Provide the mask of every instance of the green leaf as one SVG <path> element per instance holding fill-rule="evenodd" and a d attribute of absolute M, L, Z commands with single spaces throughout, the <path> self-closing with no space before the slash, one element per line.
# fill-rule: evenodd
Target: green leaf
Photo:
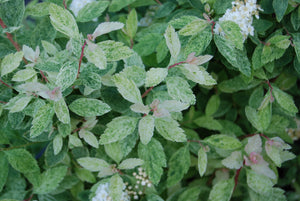
<path fill-rule="evenodd" d="M 243 160 L 244 160 L 242 156 L 242 152 L 240 151 L 235 151 L 231 153 L 231 155 L 221 161 L 224 166 L 230 169 L 238 169 L 242 167 L 243 165 Z"/>
<path fill-rule="evenodd" d="M 148 194 L 146 195 L 147 201 L 164 201 L 161 197 L 155 194 Z"/>
<path fill-rule="evenodd" d="M 124 150 L 122 150 L 122 147 L 120 142 L 112 142 L 114 143 L 106 144 L 104 145 L 105 151 L 107 155 L 117 163 L 118 163 L 123 159 L 124 155 L 124 153 L 123 155 Z"/>
<path fill-rule="evenodd" d="M 63 137 L 67 137 L 70 133 L 71 135 L 71 124 L 68 124 L 58 123 L 58 130 L 59 134 Z"/>
<path fill-rule="evenodd" d="M 32 99 L 32 96 L 28 96 L 27 95 L 23 96 L 19 96 L 21 97 L 16 101 L 15 101 L 13 106 L 11 108 L 10 106 L 10 111 L 11 113 L 23 111 L 26 106 L 27 106 Z"/>
<path fill-rule="evenodd" d="M 107 61 L 117 61 L 128 58 L 132 56 L 134 52 L 128 47 L 123 45 L 125 44 L 124 43 L 111 40 L 107 40 L 96 44 L 104 51 Z"/>
<path fill-rule="evenodd" d="M 87 48 L 85 48 L 84 54 L 90 63 L 92 63 L 100 69 L 106 69 L 107 65 L 107 61 L 105 52 L 97 45 L 91 42 L 87 42 L 88 45 Z"/>
<path fill-rule="evenodd" d="M 83 157 L 78 159 L 77 158 L 78 163 L 83 167 L 88 170 L 94 172 L 100 171 L 105 168 L 109 168 L 110 166 L 106 161 L 98 158 L 90 157 Z"/>
<path fill-rule="evenodd" d="M 208 116 L 210 116 L 214 114 L 218 109 L 220 105 L 220 97 L 218 95 L 215 95 L 211 96 L 206 106 L 205 110 L 205 114 Z"/>
<path fill-rule="evenodd" d="M 242 144 L 237 138 L 222 134 L 215 134 L 217 135 L 212 135 L 204 139 L 204 142 L 207 143 L 212 146 L 216 148 L 222 149 L 225 150 L 234 150 L 239 148 L 243 145 Z"/>
<path fill-rule="evenodd" d="M 175 152 L 171 157 L 169 161 L 169 169 L 168 173 L 167 184 L 169 187 L 174 185 L 178 183 L 183 178 L 184 174 L 186 174 L 189 169 L 191 163 L 190 159 L 190 155 L 188 146 L 184 146 L 186 147 L 182 147 Z"/>
<path fill-rule="evenodd" d="M 263 47 L 263 44 L 259 44 L 255 49 L 252 56 L 252 65 L 254 70 L 256 70 L 262 67 L 263 65 L 261 57 L 264 45 Z"/>
<path fill-rule="evenodd" d="M 199 33 L 206 28 L 209 24 L 207 20 L 199 19 L 197 19 L 193 21 L 182 28 L 179 32 L 180 35 L 186 36 L 195 35 Z"/>
<path fill-rule="evenodd" d="M 5 155 L 3 152 L 0 152 L 0 165 L 1 169 L 0 174 L 0 192 L 1 192 L 6 182 L 8 177 L 9 165 Z"/>
<path fill-rule="evenodd" d="M 171 14 L 174 9 L 176 8 L 176 4 L 175 4 L 172 2 L 166 2 L 164 3 L 157 8 L 159 9 L 157 9 L 155 14 L 155 18 L 160 18 L 165 17 Z"/>
<path fill-rule="evenodd" d="M 288 1 L 284 0 L 273 0 L 272 4 L 275 12 L 277 21 L 280 22 L 282 19 L 285 13 L 288 6 Z"/>
<path fill-rule="evenodd" d="M 163 173 L 163 171 L 162 167 L 166 167 L 166 158 L 163 147 L 160 142 L 153 138 L 152 138 L 150 142 L 146 145 L 139 143 L 138 148 L 138 155 L 140 159 L 144 160 L 144 167 L 149 178 L 155 185 L 159 183 L 160 180 Z"/>
<path fill-rule="evenodd" d="M 42 40 L 41 43 L 44 49 L 47 53 L 47 54 L 54 55 L 58 52 L 58 48 L 57 50 L 56 46 L 49 42 L 44 40 Z"/>
<path fill-rule="evenodd" d="M 247 119 L 251 122 L 251 123 L 258 131 L 262 132 L 266 131 L 271 121 L 272 113 L 272 105 L 270 104 L 269 103 L 266 107 L 258 111 L 255 111 L 257 110 L 251 107 L 247 106 L 246 105 L 245 111 Z"/>
<path fill-rule="evenodd" d="M 190 53 L 195 52 L 195 55 L 199 55 L 203 53 L 204 53 L 205 49 L 206 50 L 210 43 L 212 39 L 212 35 L 211 31 L 207 31 L 205 30 L 200 33 L 195 35 L 190 38 L 186 46 L 185 47 L 184 54 L 186 58 Z"/>
<path fill-rule="evenodd" d="M 296 61 L 300 61 L 300 33 L 295 33 L 291 34 L 293 38 L 293 41 L 294 47 L 297 57 L 298 60 Z"/>
<path fill-rule="evenodd" d="M 129 158 L 127 159 L 126 159 L 123 161 L 122 162 L 118 167 L 120 169 L 132 169 L 138 166 L 140 166 L 144 164 L 144 161 L 140 159 L 136 158 Z"/>
<path fill-rule="evenodd" d="M 260 174 L 258 174 L 252 170 L 248 169 L 246 170 L 247 178 L 247 183 L 249 187 L 257 193 L 260 194 L 264 195 L 271 191 L 273 184 L 271 180 L 267 176 Z"/>
<path fill-rule="evenodd" d="M 229 63 L 235 68 L 242 73 L 248 77 L 250 77 L 251 73 L 251 65 L 248 59 L 246 49 L 245 51 L 245 47 L 242 51 L 234 47 L 236 46 L 221 36 L 217 35 L 215 35 L 214 38 L 215 43 L 217 47 L 220 52 Z"/>
<path fill-rule="evenodd" d="M 201 85 L 205 85 L 209 86 L 217 84 L 216 83 L 215 79 L 206 71 L 204 67 L 195 65 L 193 64 L 184 64 L 183 66 L 185 67 L 181 68 L 182 72 L 186 77 L 188 79 Z"/>
<path fill-rule="evenodd" d="M 79 22 L 87 22 L 92 20 L 100 16 L 105 10 L 108 7 L 109 3 L 108 1 L 97 1 L 93 2 L 86 4 L 83 8 L 79 10 L 76 20 Z"/>
<path fill-rule="evenodd" d="M 161 42 L 163 37 L 162 36 L 161 34 L 157 33 L 149 33 L 147 34 L 142 36 L 138 41 L 139 43 L 134 45 L 133 48 L 134 51 L 138 53 L 138 55 L 143 56 L 147 56 L 151 54 L 156 51 L 156 49 Z"/>
<path fill-rule="evenodd" d="M 20 51 L 13 54 L 13 53 L 6 55 L 3 59 L 1 63 L 1 76 L 7 75 L 8 74 L 12 72 L 16 69 L 17 69 L 21 62 L 23 57 L 23 53 L 24 52 Z"/>
<path fill-rule="evenodd" d="M 118 141 L 123 139 L 127 136 L 133 133 L 136 127 L 138 119 L 134 117 L 123 116 L 119 116 L 121 117 L 114 118 L 111 122 L 107 124 L 107 128 L 105 130 L 103 135 L 102 133 L 100 140 L 100 144 L 107 144 Z"/>
<path fill-rule="evenodd" d="M 49 8 L 49 11 L 51 23 L 56 30 L 66 35 L 70 38 L 79 38 L 79 31 L 77 26 L 76 21 L 73 16 L 68 10 L 61 7 L 55 4 L 51 4 Z"/>
<path fill-rule="evenodd" d="M 172 57 L 176 59 L 178 56 L 180 52 L 181 46 L 178 35 L 175 31 L 175 29 L 170 25 L 169 24 L 166 30 L 164 35 L 166 42 L 167 45 L 170 51 Z"/>
<path fill-rule="evenodd" d="M 90 171 L 83 168 L 76 168 L 75 171 L 76 176 L 82 181 L 85 181 L 91 183 L 95 183 L 96 181 L 96 179 L 94 175 Z"/>
<path fill-rule="evenodd" d="M 53 140 L 53 145 L 54 155 L 56 155 L 62 150 L 63 144 L 63 140 L 62 136 L 58 135 L 56 135 Z"/>
<path fill-rule="evenodd" d="M 12 149 L 4 152 L 6 153 L 7 159 L 12 167 L 19 172 L 24 174 L 28 174 L 32 173 L 39 174 L 40 170 L 36 160 L 34 158 L 31 154 L 31 153 L 24 149 Z"/>
<path fill-rule="evenodd" d="M 233 93 L 242 90 L 247 90 L 253 88 L 261 83 L 261 81 L 256 79 L 251 80 L 253 81 L 247 82 L 244 80 L 242 75 L 240 75 L 228 80 L 226 80 L 222 82 L 218 85 L 220 90 L 221 91 L 227 93 Z"/>
<path fill-rule="evenodd" d="M 78 68 L 78 62 L 66 62 L 61 68 L 56 78 L 56 85 L 60 87 L 62 92 L 72 85 L 75 82 L 77 74 Z"/>
<path fill-rule="evenodd" d="M 200 18 L 197 18 L 199 17 L 189 15 L 186 15 L 179 17 L 171 20 L 171 21 L 168 23 L 176 29 L 181 29 L 188 24 Z"/>
<path fill-rule="evenodd" d="M 166 68 L 151 68 L 148 72 L 147 70 L 146 77 L 145 86 L 148 87 L 155 86 L 161 83 L 167 77 L 168 73 L 168 69 Z"/>
<path fill-rule="evenodd" d="M 293 116 L 295 116 L 298 111 L 297 107 L 294 102 L 292 96 L 291 96 L 283 91 L 277 88 L 278 87 L 273 87 L 273 94 L 275 98 L 275 99 L 280 106 L 282 108 L 286 111 Z"/>
<path fill-rule="evenodd" d="M 36 71 L 30 68 L 26 68 L 28 69 L 21 70 L 19 71 L 13 76 L 12 81 L 19 82 L 25 81 L 31 78 L 36 75 Z"/>
<path fill-rule="evenodd" d="M 8 0 L 10 1 L 5 1 L 0 3 L 0 17 L 3 21 L 6 26 L 11 27 L 15 27 L 19 26 L 22 22 L 25 10 L 25 4 L 24 0 Z"/>
<path fill-rule="evenodd" d="M 101 76 L 98 74 L 93 72 L 90 72 L 86 73 L 81 73 L 80 76 L 80 80 L 81 78 L 84 86 L 85 84 L 85 86 L 90 88 L 96 90 L 101 88 Z"/>
<path fill-rule="evenodd" d="M 270 143 L 266 142 L 265 145 L 265 149 L 267 154 L 270 158 L 276 165 L 276 166 L 281 167 L 282 161 L 280 155 L 280 150 L 281 152 L 280 148 L 279 148 L 274 145 L 270 145 Z"/>
<path fill-rule="evenodd" d="M 292 12 L 291 17 L 291 21 L 292 25 L 295 30 L 298 30 L 300 26 L 300 9 L 299 7 L 297 8 Z"/>
<path fill-rule="evenodd" d="M 116 85 L 118 90 L 125 99 L 133 103 L 142 103 L 142 98 L 140 92 L 138 88 L 134 82 L 119 74 L 117 74 L 113 76 L 113 80 Z"/>
<path fill-rule="evenodd" d="M 243 45 L 244 39 L 240 29 L 239 25 L 232 21 L 224 21 L 220 22 L 221 29 L 225 32 L 226 38 L 227 38 L 232 42 L 237 49 L 242 50 L 243 50 Z"/>
<path fill-rule="evenodd" d="M 193 186 L 195 187 L 190 187 L 187 189 L 179 196 L 178 201 L 198 201 L 199 195 L 201 192 L 200 187 L 198 186 Z"/>
<path fill-rule="evenodd" d="M 69 106 L 70 110 L 80 116 L 87 117 L 100 116 L 110 111 L 111 109 L 107 104 L 97 99 L 85 98 L 79 98 L 72 102 Z"/>
<path fill-rule="evenodd" d="M 144 117 L 139 121 L 138 128 L 138 130 L 141 142 L 146 145 L 149 143 L 153 135 L 154 129 L 154 122 L 155 120 L 153 116 L 152 115 L 148 115 Z"/>
<path fill-rule="evenodd" d="M 184 103 L 188 103 L 192 105 L 195 104 L 196 100 L 196 98 L 192 91 L 190 86 L 188 82 L 184 79 L 180 77 L 168 77 L 166 80 L 167 87 L 169 95 L 176 100 L 180 101 Z"/>
<path fill-rule="evenodd" d="M 51 3 L 47 2 L 41 2 L 43 3 L 38 3 L 34 5 L 30 6 L 29 5 L 26 9 L 26 13 L 33 16 L 37 17 L 41 17 L 47 15 L 49 15 L 49 7 Z"/>
<path fill-rule="evenodd" d="M 67 144 L 63 145 L 61 151 L 55 155 L 54 152 L 54 147 L 53 142 L 50 142 L 45 152 L 45 165 L 49 167 L 52 167 L 62 162 L 65 158 L 67 154 L 68 148 L 69 148 Z M 69 140 L 70 145 L 71 144 L 71 140 Z"/>
<path fill-rule="evenodd" d="M 35 114 L 32 122 L 32 126 L 30 130 L 30 137 L 33 138 L 39 136 L 44 131 L 48 128 L 49 125 L 52 120 L 54 113 L 53 107 L 49 104 L 46 104 L 38 109 L 38 110 Z"/>
<path fill-rule="evenodd" d="M 84 141 L 93 147 L 97 149 L 99 148 L 99 143 L 95 135 L 89 131 L 85 129 L 81 129 L 79 132 L 79 136 L 84 139 Z"/>
<path fill-rule="evenodd" d="M 137 31 L 138 27 L 138 20 L 137 13 L 135 9 L 132 9 L 129 14 L 126 21 L 126 32 L 128 36 L 132 39 L 133 39 Z"/>
<path fill-rule="evenodd" d="M 224 180 L 220 181 L 214 185 L 209 195 L 208 201 L 230 201 L 231 199 L 232 194 L 234 189 L 234 180 L 232 179 L 228 179 L 230 180 Z"/>
<path fill-rule="evenodd" d="M 116 174 L 114 175 L 110 178 L 109 193 L 110 197 L 111 195 L 112 201 L 117 201 L 121 200 L 123 194 L 123 190 L 124 184 L 122 178 L 118 175 L 120 174 Z"/>
<path fill-rule="evenodd" d="M 201 146 L 199 150 L 198 151 L 198 170 L 201 177 L 203 176 L 206 171 L 207 165 L 207 156 L 206 152 L 202 146 Z"/>
<path fill-rule="evenodd" d="M 187 140 L 183 130 L 179 127 L 179 123 L 171 118 L 169 117 L 165 117 L 161 118 L 156 118 L 155 121 L 155 127 L 160 135 L 161 135 L 166 139 L 171 141 L 180 142 L 184 142 Z"/>
<path fill-rule="evenodd" d="M 133 66 L 129 66 L 123 69 L 120 74 L 123 75 L 129 79 L 134 81 L 137 86 L 138 87 L 139 87 L 143 86 L 145 82 L 146 74 L 145 69 L 135 65 Z"/>
<path fill-rule="evenodd" d="M 109 12 L 116 12 L 127 6 L 132 3 L 136 1 L 137 0 L 112 0 L 112 1 L 109 7 Z"/>
<path fill-rule="evenodd" d="M 100 23 L 95 30 L 92 35 L 93 36 L 92 38 L 94 39 L 101 35 L 106 34 L 113 31 L 118 30 L 123 28 L 124 24 L 119 22 L 102 22 L 104 23 Z"/>
<path fill-rule="evenodd" d="M 60 166 L 58 167 L 51 168 L 45 171 L 41 176 L 41 182 L 38 187 L 37 185 L 34 189 L 34 193 L 39 194 L 47 194 L 55 190 L 59 185 L 65 176 L 67 172 L 68 167 L 66 166 Z"/>
<path fill-rule="evenodd" d="M 194 123 L 200 127 L 205 128 L 211 130 L 219 130 L 219 131 L 223 129 L 222 125 L 217 121 L 219 120 L 215 120 L 212 116 L 203 116 L 196 118 L 194 121 Z"/>
<path fill-rule="evenodd" d="M 65 102 L 64 98 L 63 98 L 59 99 L 60 100 L 54 102 L 54 109 L 57 117 L 61 122 L 65 124 L 69 124 L 70 123 L 70 119 L 69 110 Z"/>

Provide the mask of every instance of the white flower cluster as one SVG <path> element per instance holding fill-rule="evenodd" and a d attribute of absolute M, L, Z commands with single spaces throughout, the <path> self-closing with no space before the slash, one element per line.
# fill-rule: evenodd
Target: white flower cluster
<path fill-rule="evenodd" d="M 139 169 L 138 167 L 138 173 L 134 172 L 133 175 L 134 176 L 136 180 L 136 184 L 133 186 L 132 186 L 127 183 L 124 184 L 127 186 L 127 190 L 126 188 L 128 194 L 133 196 L 133 199 L 136 200 L 140 198 L 138 197 L 144 194 L 143 190 L 144 191 L 146 187 L 150 187 L 152 186 L 152 182 L 148 179 L 148 176 L 141 166 Z"/>
<path fill-rule="evenodd" d="M 258 11 L 258 10 L 262 11 L 262 10 L 259 5 L 256 4 L 257 0 L 247 0 L 241 1 L 242 0 L 237 0 L 233 2 L 232 3 L 232 9 L 227 9 L 225 14 L 220 18 L 219 17 L 219 22 L 226 21 L 232 21 L 239 25 L 239 26 L 244 37 L 245 40 L 249 34 L 252 36 L 254 35 L 254 28 L 252 25 L 253 20 L 253 16 L 254 14 L 257 19 L 259 18 Z M 219 23 L 216 23 L 215 26 L 214 30 L 215 34 L 223 35 L 224 36 L 225 34 L 222 29 Z"/>
<path fill-rule="evenodd" d="M 112 201 L 112 198 L 109 194 L 109 183 L 103 183 L 105 184 L 100 184 L 97 189 L 95 193 L 96 194 L 92 199 L 92 201 Z M 126 191 L 123 191 L 121 200 L 119 201 L 130 201 L 130 197 Z"/>
<path fill-rule="evenodd" d="M 73 12 L 76 17 L 77 17 L 80 10 L 87 4 L 96 1 L 94 0 L 73 0 L 71 4 L 70 5 L 69 9 Z"/>

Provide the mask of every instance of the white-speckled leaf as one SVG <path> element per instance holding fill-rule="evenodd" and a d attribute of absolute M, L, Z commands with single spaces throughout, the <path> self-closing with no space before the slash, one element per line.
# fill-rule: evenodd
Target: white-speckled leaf
<path fill-rule="evenodd" d="M 90 63 L 92 63 L 100 69 L 106 69 L 107 63 L 107 61 L 105 53 L 99 46 L 91 42 L 87 42 L 88 45 L 86 49 L 85 47 L 85 51 L 84 54 Z"/>
<path fill-rule="evenodd" d="M 54 155 L 56 155 L 62 150 L 63 144 L 63 140 L 62 136 L 58 135 L 56 135 L 53 140 L 53 145 Z"/>
<path fill-rule="evenodd" d="M 179 32 L 180 35 L 186 36 L 195 35 L 205 29 L 209 24 L 210 23 L 206 20 L 201 19 L 197 19 L 193 21 L 182 28 Z"/>
<path fill-rule="evenodd" d="M 202 145 L 198 151 L 198 170 L 201 177 L 203 176 L 206 171 L 207 165 L 207 156 L 206 152 L 203 148 Z"/>
<path fill-rule="evenodd" d="M 168 69 L 166 68 L 151 68 L 150 70 L 146 72 L 146 77 L 145 86 L 148 87 L 155 86 L 161 83 L 165 79 L 168 74 Z"/>
<path fill-rule="evenodd" d="M 175 29 L 170 25 L 169 25 L 166 30 L 164 36 L 166 40 L 166 43 L 170 51 L 172 57 L 176 59 L 178 56 L 180 52 L 181 46 L 178 35 L 175 31 Z"/>
<path fill-rule="evenodd" d="M 59 99 L 60 100 L 54 102 L 54 109 L 57 117 L 62 123 L 66 124 L 70 123 L 70 119 L 69 110 L 66 104 L 64 99 L 63 98 Z"/>
<path fill-rule="evenodd" d="M 49 11 L 51 23 L 56 30 L 68 36 L 70 37 L 68 38 L 79 38 L 79 31 L 75 20 L 72 14 L 66 9 L 55 4 L 50 4 Z"/>
<path fill-rule="evenodd" d="M 124 45 L 124 43 L 111 40 L 107 40 L 96 44 L 105 52 L 105 54 L 108 62 L 109 61 L 117 61 L 128 58 L 134 54 L 134 51 L 127 46 Z"/>
<path fill-rule="evenodd" d="M 138 158 L 130 158 L 126 159 L 123 161 L 121 163 L 118 167 L 120 169 L 132 169 L 138 166 L 139 166 L 143 165 L 144 161 Z"/>
<path fill-rule="evenodd" d="M 153 135 L 154 129 L 154 121 L 155 121 L 153 116 L 152 115 L 148 115 L 144 117 L 139 121 L 138 130 L 141 142 L 146 145 L 149 143 Z"/>
<path fill-rule="evenodd" d="M 32 122 L 32 126 L 30 130 L 30 137 L 34 138 L 41 134 L 49 125 L 49 124 L 51 121 L 54 114 L 54 112 L 53 107 L 49 104 L 43 105 L 45 106 L 40 107 L 36 114 L 35 114 Z"/>
<path fill-rule="evenodd" d="M 47 41 L 43 40 L 41 40 L 42 45 L 44 49 L 48 54 L 55 55 L 58 51 L 58 49 L 51 43 Z"/>
<path fill-rule="evenodd" d="M 298 110 L 291 95 L 288 94 L 276 87 L 273 87 L 273 92 L 275 99 L 278 103 L 284 110 L 288 112 L 292 115 L 294 116 L 297 112 L 298 114 Z"/>
<path fill-rule="evenodd" d="M 165 101 L 159 105 L 161 107 L 169 111 L 170 112 L 181 112 L 181 111 L 186 109 L 190 106 L 189 105 L 188 103 L 183 103 L 179 101 L 175 100 L 167 100 Z"/>
<path fill-rule="evenodd" d="M 104 134 L 101 135 L 100 140 L 100 144 L 107 144 L 118 141 L 123 139 L 127 136 L 133 133 L 135 129 L 137 124 L 138 118 L 125 116 L 121 116 L 121 117 L 114 118 L 111 122 L 107 124 L 107 128 L 105 129 Z"/>
<path fill-rule="evenodd" d="M 246 170 L 247 176 L 247 183 L 250 188 L 256 192 L 256 193 L 265 195 L 267 193 L 272 189 L 273 183 L 267 176 L 260 174 L 257 173 L 252 170 L 248 169 Z"/>
<path fill-rule="evenodd" d="M 237 138 L 222 134 L 215 134 L 217 135 L 212 135 L 204 139 L 205 143 L 207 143 L 212 146 L 216 148 L 222 149 L 225 150 L 232 150 L 240 148 L 242 145 L 242 144 Z"/>
<path fill-rule="evenodd" d="M 108 33 L 112 31 L 118 30 L 123 28 L 124 26 L 124 24 L 119 22 L 104 22 L 100 24 L 99 24 L 95 30 L 93 34 L 92 34 L 94 39 L 101 35 Z"/>
<path fill-rule="evenodd" d="M 78 62 L 68 62 L 64 64 L 60 70 L 56 78 L 56 85 L 60 87 L 62 92 L 69 87 L 75 82 L 77 74 L 78 68 Z"/>
<path fill-rule="evenodd" d="M 1 76 L 3 76 L 12 72 L 16 69 L 17 69 L 21 62 L 23 57 L 23 52 L 21 51 L 19 52 L 13 53 L 6 55 L 3 59 L 1 63 Z"/>
<path fill-rule="evenodd" d="M 230 180 L 222 180 L 216 183 L 213 187 L 209 195 L 208 201 L 229 201 L 231 200 L 231 196 L 233 192 L 234 186 L 234 180 L 232 179 L 228 179 Z"/>
<path fill-rule="evenodd" d="M 171 118 L 169 117 L 165 117 L 163 118 L 156 118 L 155 121 L 155 127 L 160 135 L 162 135 L 165 139 L 177 142 L 184 142 L 187 140 L 185 134 L 184 135 L 184 130 L 179 127 L 179 123 Z"/>
<path fill-rule="evenodd" d="M 144 85 L 146 76 L 146 72 L 144 68 L 135 65 L 133 66 L 128 66 L 123 69 L 120 73 L 122 75 L 123 75 L 129 79 L 133 80 L 136 83 L 137 87 L 140 87 Z"/>
<path fill-rule="evenodd" d="M 81 98 L 77 99 L 70 104 L 69 107 L 70 110 L 78 115 L 85 117 L 89 117 L 100 116 L 110 111 L 112 109 L 107 104 L 97 99 L 85 98 Z"/>
<path fill-rule="evenodd" d="M 110 197 L 111 195 L 112 201 L 120 201 L 123 195 L 123 191 L 124 185 L 122 178 L 118 175 L 120 174 L 116 174 L 114 175 L 110 178 L 109 193 Z"/>
<path fill-rule="evenodd" d="M 151 111 L 150 110 L 149 106 L 146 106 L 141 103 L 136 103 L 130 106 L 130 108 L 131 110 L 137 113 L 147 114 Z"/>
<path fill-rule="evenodd" d="M 12 81 L 19 82 L 25 81 L 35 76 L 36 75 L 36 71 L 35 70 L 31 68 L 26 68 L 28 69 L 21 70 L 19 71 L 13 76 Z"/>
<path fill-rule="evenodd" d="M 89 131 L 85 129 L 81 129 L 79 132 L 79 136 L 84 139 L 84 141 L 93 147 L 97 149 L 98 147 L 99 149 L 99 143 L 95 135 Z"/>
<path fill-rule="evenodd" d="M 196 100 L 196 98 L 192 91 L 190 86 L 186 80 L 180 77 L 168 77 L 166 80 L 167 87 L 169 95 L 176 100 L 180 101 L 184 103 L 188 103 L 191 105 L 195 104 Z"/>
<path fill-rule="evenodd" d="M 250 154 L 252 152 L 261 153 L 262 151 L 262 142 L 261 138 L 258 134 L 248 138 L 248 142 L 244 149 L 247 154 Z"/>
<path fill-rule="evenodd" d="M 79 10 L 76 20 L 79 22 L 87 22 L 92 20 L 100 16 L 105 10 L 108 6 L 109 5 L 109 1 L 96 1 L 89 3 L 85 5 L 82 9 Z"/>
<path fill-rule="evenodd" d="M 140 92 L 138 88 L 134 82 L 119 74 L 117 74 L 113 76 L 113 80 L 116 85 L 118 90 L 123 97 L 127 100 L 133 103 L 142 103 L 142 98 Z"/>
<path fill-rule="evenodd" d="M 11 99 L 7 106 L 5 107 L 9 107 L 10 111 L 10 113 L 19 112 L 23 110 L 28 104 L 32 99 L 32 96 L 22 95 L 20 95 L 15 97 L 19 97 L 16 99 Z M 11 102 L 12 101 L 14 102 Z"/>
<path fill-rule="evenodd" d="M 243 159 L 241 151 L 235 151 L 231 153 L 231 155 L 226 158 L 222 160 L 222 164 L 226 167 L 230 169 L 238 169 L 243 166 L 243 160 L 245 159 Z"/>
<path fill-rule="evenodd" d="M 182 68 L 181 69 L 183 73 L 186 77 L 187 79 L 192 80 L 192 81 L 202 85 L 209 85 L 207 86 L 215 85 L 216 83 L 215 79 L 213 78 L 212 77 L 203 67 L 195 65 L 189 64 L 184 64 L 184 67 Z"/>
<path fill-rule="evenodd" d="M 109 168 L 110 166 L 106 161 L 98 158 L 90 157 L 84 157 L 77 159 L 78 163 L 83 167 L 86 169 L 91 171 L 94 172 L 100 171 L 105 168 Z"/>

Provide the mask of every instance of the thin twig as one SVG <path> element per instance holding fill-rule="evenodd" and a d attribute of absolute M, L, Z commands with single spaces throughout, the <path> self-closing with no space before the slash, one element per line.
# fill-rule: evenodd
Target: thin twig
<path fill-rule="evenodd" d="M 13 89 L 14 88 L 0 79 L 0 83 L 1 83 L 9 88 Z"/>
<path fill-rule="evenodd" d="M 183 62 L 179 62 L 172 65 L 168 67 L 168 70 L 176 66 L 187 62 L 185 61 L 181 61 Z"/>
<path fill-rule="evenodd" d="M 146 97 L 147 95 L 154 87 L 153 86 L 149 88 L 143 93 L 142 98 Z"/>
<path fill-rule="evenodd" d="M 65 0 L 63 0 L 63 4 L 65 9 L 67 9 L 67 6 Z"/>
<path fill-rule="evenodd" d="M 81 53 L 80 57 L 78 70 L 77 75 L 77 80 L 79 78 L 80 70 L 81 65 L 84 54 L 84 50 L 87 43 L 86 41 L 85 41 L 82 47 Z"/>
<path fill-rule="evenodd" d="M 20 51 L 20 48 L 17 42 L 14 41 L 13 38 L 12 34 L 11 34 L 7 32 L 6 31 L 6 35 L 7 37 L 16 49 L 18 51 Z M 1 18 L 0 19 L 0 24 L 3 29 L 7 28 L 7 27 Z"/>
<path fill-rule="evenodd" d="M 41 142 L 32 142 L 27 144 L 26 144 L 13 147 L 4 148 L 0 148 L 0 151 L 6 151 L 14 149 L 21 148 L 33 145 Z"/>

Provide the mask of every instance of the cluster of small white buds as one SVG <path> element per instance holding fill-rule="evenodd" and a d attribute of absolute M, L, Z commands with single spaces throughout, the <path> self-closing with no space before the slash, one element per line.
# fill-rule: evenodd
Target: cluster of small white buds
<path fill-rule="evenodd" d="M 258 20 L 259 16 L 258 14 L 260 9 L 261 12 L 262 10 L 259 5 L 256 4 L 257 0 L 243 0 L 245 1 L 239 0 L 235 0 L 237 1 L 232 2 L 232 9 L 227 9 L 225 14 L 220 18 L 219 17 L 219 22 L 226 21 L 232 21 L 239 25 L 240 28 L 245 40 L 249 34 L 252 36 L 254 35 L 254 27 L 252 26 L 253 18 L 253 14 Z M 224 36 L 225 34 L 221 27 L 219 23 L 217 22 L 214 29 L 215 34 L 223 35 Z"/>
<path fill-rule="evenodd" d="M 135 200 L 139 199 L 139 197 L 143 195 L 147 187 L 151 187 L 152 186 L 152 182 L 150 181 L 146 172 L 141 168 L 142 167 L 138 168 L 138 173 L 134 171 L 132 175 L 135 177 L 136 181 L 136 184 L 132 186 L 133 185 L 129 185 L 126 181 L 125 186 L 126 184 L 126 190 L 129 196 L 130 194 L 133 198 Z"/>
<path fill-rule="evenodd" d="M 97 189 L 95 193 L 95 195 L 92 199 L 92 201 L 112 201 L 112 197 L 109 194 L 109 183 L 103 183 L 105 184 L 100 184 Z M 119 201 L 130 201 L 130 197 L 126 191 L 123 191 L 122 193 L 121 200 Z"/>

